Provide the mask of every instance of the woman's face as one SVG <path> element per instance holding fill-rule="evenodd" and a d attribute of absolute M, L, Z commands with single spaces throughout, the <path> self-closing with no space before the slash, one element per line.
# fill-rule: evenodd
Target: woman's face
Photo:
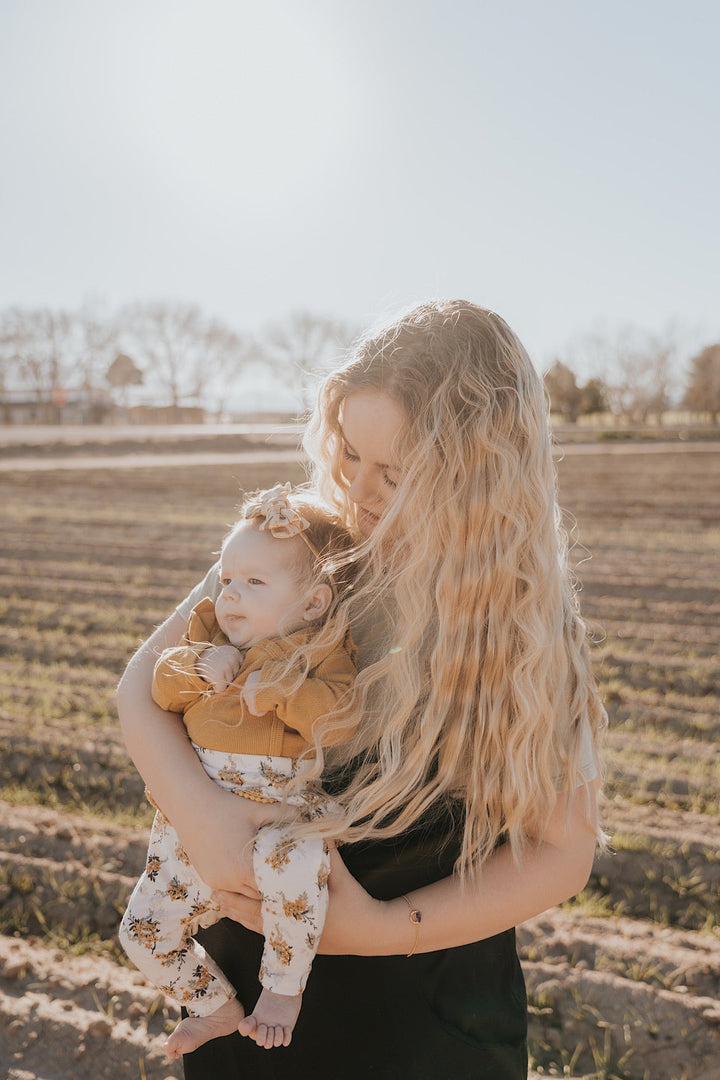
<path fill-rule="evenodd" d="M 395 459 L 393 444 L 406 422 L 404 410 L 395 400 L 380 391 L 368 390 L 353 393 L 344 400 L 341 413 L 341 427 L 343 439 L 342 472 L 349 485 L 348 496 L 355 503 L 358 528 L 365 537 L 369 536 L 377 525 L 384 511 L 393 500 L 401 477 L 401 463 Z"/>

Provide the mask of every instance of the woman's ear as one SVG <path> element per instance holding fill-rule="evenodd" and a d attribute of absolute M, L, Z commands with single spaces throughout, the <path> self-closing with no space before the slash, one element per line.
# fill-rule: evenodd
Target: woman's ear
<path fill-rule="evenodd" d="M 304 602 L 303 615 L 304 620 L 308 622 L 314 622 L 323 617 L 331 604 L 333 595 L 330 586 L 326 584 L 317 584 L 310 592 L 307 596 Z"/>

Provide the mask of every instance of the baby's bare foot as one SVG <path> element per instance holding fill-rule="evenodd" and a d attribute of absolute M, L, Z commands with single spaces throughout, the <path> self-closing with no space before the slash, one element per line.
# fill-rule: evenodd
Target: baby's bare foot
<path fill-rule="evenodd" d="M 282 995 L 263 989 L 252 1013 L 241 1021 L 238 1026 L 239 1034 L 252 1038 L 260 1047 L 269 1048 L 289 1045 L 294 1027 L 300 1011 L 302 1000 L 302 994 L 291 996 Z"/>
<path fill-rule="evenodd" d="M 238 999 L 231 999 L 212 1014 L 202 1017 L 187 1017 L 179 1023 L 163 1045 L 169 1059 L 176 1059 L 193 1051 L 210 1040 L 233 1033 L 244 1016 L 244 1010 Z"/>

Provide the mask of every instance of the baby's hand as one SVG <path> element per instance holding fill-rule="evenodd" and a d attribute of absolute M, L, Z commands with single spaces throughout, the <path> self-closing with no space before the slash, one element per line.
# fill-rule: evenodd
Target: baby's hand
<path fill-rule="evenodd" d="M 242 657 L 241 651 L 231 645 L 223 645 L 221 646 L 211 646 L 204 651 L 196 662 L 196 671 L 203 679 L 212 684 L 213 692 L 218 693 L 224 691 L 233 680 L 241 667 Z"/>
<path fill-rule="evenodd" d="M 247 677 L 242 691 L 244 700 L 249 712 L 255 716 L 265 715 L 262 710 L 258 711 L 256 704 L 256 694 L 257 686 L 260 680 L 260 671 L 257 670 L 250 673 Z"/>

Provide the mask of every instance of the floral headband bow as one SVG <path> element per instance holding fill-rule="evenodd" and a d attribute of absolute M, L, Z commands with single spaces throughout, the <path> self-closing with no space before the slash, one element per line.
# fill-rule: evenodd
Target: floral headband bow
<path fill-rule="evenodd" d="M 297 536 L 307 545 L 317 563 L 321 562 L 320 553 L 312 543 L 305 532 L 310 526 L 310 522 L 299 513 L 291 504 L 289 498 L 292 490 L 291 483 L 276 484 L 272 489 L 259 493 L 256 499 L 246 506 L 243 518 L 258 521 L 258 528 L 263 531 L 268 531 L 276 539 L 287 539 Z M 334 597 L 337 597 L 337 587 L 332 575 L 326 572 Z"/>
<path fill-rule="evenodd" d="M 268 530 L 275 539 L 285 539 L 300 535 L 311 525 L 290 503 L 291 483 L 275 484 L 272 489 L 260 493 L 255 500 L 247 505 L 244 514 L 245 519 L 262 519 L 258 526 L 260 530 Z"/>

